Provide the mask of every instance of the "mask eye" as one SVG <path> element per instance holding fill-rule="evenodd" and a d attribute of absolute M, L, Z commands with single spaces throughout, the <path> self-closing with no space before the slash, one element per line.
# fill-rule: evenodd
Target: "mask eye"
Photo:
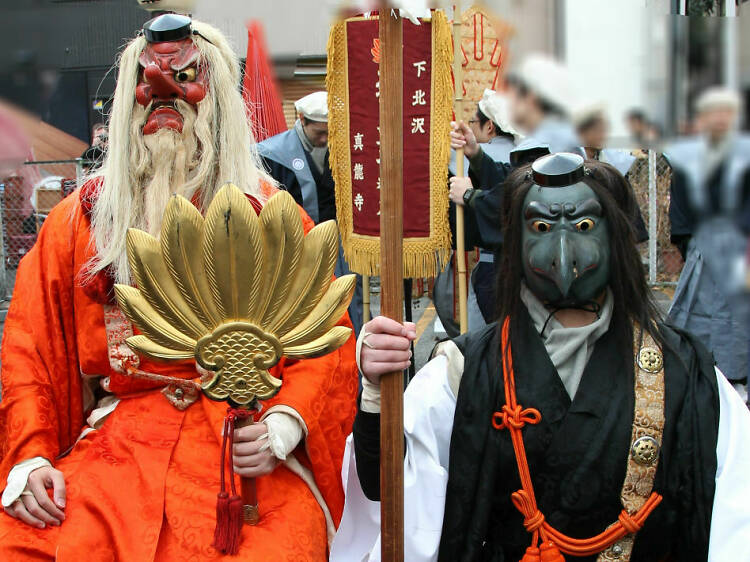
<path fill-rule="evenodd" d="M 545 233 L 551 231 L 551 225 L 545 221 L 539 220 L 535 220 L 532 224 L 532 228 L 536 231 L 540 233 Z"/>
<path fill-rule="evenodd" d="M 592 219 L 587 218 L 583 219 L 577 223 L 575 225 L 578 231 L 582 232 L 586 232 L 592 230 L 595 224 Z"/>
<path fill-rule="evenodd" d="M 176 72 L 175 72 L 174 76 L 175 80 L 180 83 L 187 82 L 191 82 L 195 81 L 196 77 L 196 67 L 189 67 Z"/>

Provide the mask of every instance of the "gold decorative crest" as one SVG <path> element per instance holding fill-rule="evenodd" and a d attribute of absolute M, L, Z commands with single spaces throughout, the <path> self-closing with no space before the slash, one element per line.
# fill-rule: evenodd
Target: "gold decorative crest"
<path fill-rule="evenodd" d="M 661 353 L 656 347 L 646 346 L 639 350 L 637 357 L 637 363 L 640 368 L 649 373 L 657 373 L 661 371 L 663 366 L 663 358 Z"/>
<path fill-rule="evenodd" d="M 216 374 L 201 386 L 208 397 L 241 406 L 273 396 L 283 383 L 268 372 L 283 356 L 297 359 L 321 356 L 337 349 L 352 335 L 349 327 L 335 326 L 347 309 L 355 287 L 354 274 L 332 280 L 338 253 L 338 234 L 334 220 L 319 224 L 305 236 L 301 216 L 291 195 L 282 190 L 271 198 L 258 216 L 246 196 L 235 186 L 229 183 L 219 190 L 204 217 L 185 197 L 173 196 L 165 212 L 159 240 L 140 230 L 130 229 L 127 241 L 129 263 L 137 286 L 115 285 L 116 296 L 121 309 L 143 334 L 128 338 L 127 343 L 138 353 L 160 360 L 195 359 L 199 365 Z"/>
<path fill-rule="evenodd" d="M 496 16 L 483 3 L 479 2 L 461 13 L 461 40 L 463 76 L 463 103 L 458 116 L 467 122 L 474 117 L 478 103 L 482 98 L 485 89 L 503 90 L 504 76 L 509 64 L 508 48 L 510 40 L 515 34 L 515 29 L 507 22 Z"/>

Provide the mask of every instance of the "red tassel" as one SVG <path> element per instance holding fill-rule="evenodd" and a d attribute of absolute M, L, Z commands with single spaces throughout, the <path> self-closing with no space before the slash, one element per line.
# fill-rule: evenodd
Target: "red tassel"
<path fill-rule="evenodd" d="M 520 562 L 541 562 L 540 552 L 539 548 L 530 546 L 527 549 L 523 557 Z"/>
<path fill-rule="evenodd" d="M 565 562 L 565 558 L 563 556 L 560 552 L 557 546 L 551 541 L 547 541 L 541 545 L 541 562 Z"/>
<path fill-rule="evenodd" d="M 235 532 L 232 524 L 231 505 L 231 500 L 234 500 L 236 494 L 230 499 L 225 487 L 225 466 L 228 441 L 230 438 L 230 433 L 233 429 L 230 416 L 225 417 L 221 453 L 220 476 L 220 491 L 217 496 L 216 523 L 213 546 L 218 550 L 226 555 L 228 553 L 235 554 L 238 548 L 238 538 L 232 539 L 232 533 Z M 230 551 L 233 547 L 234 551 Z"/>
<path fill-rule="evenodd" d="M 243 508 L 244 502 L 240 495 L 234 495 L 229 499 L 228 512 L 229 517 L 227 533 L 227 547 L 225 552 L 229 554 L 236 554 L 239 549 L 240 540 L 243 523 Z"/>
<path fill-rule="evenodd" d="M 217 503 L 216 510 L 217 516 L 214 537 L 214 548 L 226 554 L 228 546 L 229 540 L 228 536 L 230 524 L 229 496 L 224 490 L 217 495 Z"/>

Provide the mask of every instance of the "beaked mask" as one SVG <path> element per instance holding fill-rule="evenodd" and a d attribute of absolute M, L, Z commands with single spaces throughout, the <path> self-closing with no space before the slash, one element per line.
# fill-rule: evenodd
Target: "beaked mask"
<path fill-rule="evenodd" d="M 529 289 L 547 306 L 555 308 L 585 308 L 595 302 L 605 289 L 609 280 L 610 240 L 607 221 L 599 197 L 583 180 L 586 174 L 583 157 L 570 153 L 556 153 L 537 159 L 532 166 L 531 175 L 534 182 L 526 195 L 522 208 L 524 226 L 521 239 L 523 274 Z"/>

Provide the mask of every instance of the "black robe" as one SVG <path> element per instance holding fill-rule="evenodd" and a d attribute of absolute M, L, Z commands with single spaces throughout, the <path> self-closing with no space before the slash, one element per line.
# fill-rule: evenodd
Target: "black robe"
<path fill-rule="evenodd" d="M 476 247 L 495 252 L 497 256 L 502 245 L 502 223 L 501 212 L 503 193 L 503 184 L 510 170 L 510 165 L 496 162 L 482 152 L 481 160 L 473 162 L 468 171 L 473 186 L 478 190 L 468 207 L 465 206 L 465 243 L 467 250 Z M 450 204 L 449 216 L 455 248 L 455 204 Z"/>
<path fill-rule="evenodd" d="M 319 216 L 318 222 L 321 223 L 327 220 L 336 220 L 335 192 L 335 185 L 329 163 L 329 154 L 326 155 L 323 174 L 319 173 L 310 153 L 304 151 L 308 166 L 313 176 L 317 189 Z M 261 160 L 271 176 L 279 183 L 281 188 L 289 192 L 293 197 L 298 205 L 303 206 L 301 187 L 293 170 L 271 159 L 261 156 Z"/>
<path fill-rule="evenodd" d="M 717 216 L 726 215 L 728 220 L 733 220 L 745 235 L 750 235 L 750 170 L 745 171 L 740 178 L 739 197 L 738 206 L 733 213 L 727 213 L 722 191 L 724 176 L 728 171 L 728 164 L 724 162 L 716 167 L 712 174 L 705 181 L 707 193 L 705 208 L 699 209 L 693 203 L 689 194 L 688 179 L 684 170 L 677 166 L 673 167 L 671 180 L 669 213 L 670 225 L 670 240 L 679 250 L 683 258 L 686 259 L 688 244 L 701 221 Z"/>
<path fill-rule="evenodd" d="M 524 427 L 523 435 L 537 502 L 549 523 L 562 532 L 578 539 L 597 535 L 616 520 L 622 508 L 620 497 L 630 445 L 634 404 L 632 339 L 618 338 L 613 328 L 598 340 L 572 403 L 525 308 L 510 327 L 519 405 L 536 408 L 542 413 L 542 423 Z M 490 416 L 504 404 L 503 376 L 499 361 L 497 324 L 456 339 L 466 361 L 458 397 L 450 448 L 449 476 L 439 561 L 467 561 L 518 562 L 532 539 L 523 526 L 523 517 L 512 505 L 510 495 L 521 487 L 509 432 L 493 429 Z M 636 538 L 632 562 L 654 562 L 670 557 L 681 562 L 705 561 L 707 557 L 716 468 L 716 447 L 719 417 L 718 390 L 712 357 L 688 335 L 664 327 L 666 394 L 664 432 L 654 490 L 665 496 Z M 375 441 L 377 415 L 358 413 L 354 429 L 358 473 L 364 493 L 371 499 L 379 497 L 378 453 Z M 596 560 L 592 557 L 566 560 Z"/>

